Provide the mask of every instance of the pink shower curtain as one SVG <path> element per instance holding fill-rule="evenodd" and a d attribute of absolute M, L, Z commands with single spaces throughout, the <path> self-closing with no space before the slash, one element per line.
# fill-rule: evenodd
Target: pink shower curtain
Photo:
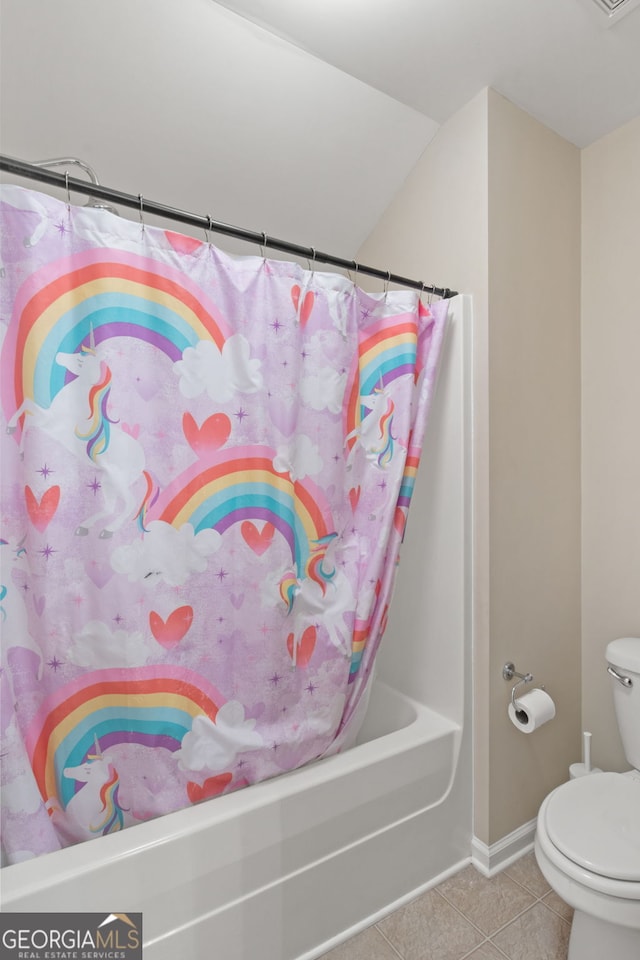
<path fill-rule="evenodd" d="M 23 188 L 5 187 L 2 194 L 1 259 L 2 538 L 0 548 L 2 841 L 10 863 L 105 834 L 287 771 L 335 749 L 343 740 L 367 683 L 384 626 L 443 335 L 447 305 L 423 306 L 414 292 L 369 295 L 345 278 L 259 257 L 232 258 L 208 243 L 65 203 Z"/>

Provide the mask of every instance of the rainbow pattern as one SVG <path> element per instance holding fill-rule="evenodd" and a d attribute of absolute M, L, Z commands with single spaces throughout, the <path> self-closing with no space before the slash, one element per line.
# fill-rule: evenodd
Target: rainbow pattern
<path fill-rule="evenodd" d="M 147 517 L 147 522 L 160 519 L 178 528 L 189 522 L 196 532 L 210 528 L 222 533 L 235 523 L 247 520 L 270 521 L 286 540 L 299 576 L 303 575 L 316 544 L 332 533 L 330 512 L 320 489 L 308 479 L 293 482 L 287 474 L 276 472 L 273 465 L 275 451 L 269 447 L 254 445 L 216 451 L 205 460 L 200 459 L 185 471 L 161 493 Z"/>
<path fill-rule="evenodd" d="M 136 743 L 151 747 L 161 746 L 173 752 L 179 748 L 195 717 L 204 714 L 214 720 L 224 698 L 204 677 L 189 670 L 175 666 L 159 665 L 150 667 L 101 670 L 86 674 L 56 691 L 46 702 L 31 724 L 26 739 L 26 746 L 39 790 L 44 800 L 56 797 L 65 807 L 76 791 L 75 781 L 63 776 L 65 767 L 81 765 L 95 750 L 96 737 L 103 752 L 115 744 Z"/>
<path fill-rule="evenodd" d="M 14 368 L 14 377 L 4 375 L 1 387 L 3 407 L 8 418 L 28 398 L 47 409 L 70 375 L 55 360 L 57 352 L 75 353 L 83 346 L 96 345 L 113 337 L 132 337 L 152 344 L 173 361 L 180 359 L 185 349 L 203 340 L 213 340 L 220 350 L 230 333 L 202 291 L 182 273 L 159 261 L 119 250 L 92 249 L 54 262 L 38 270 L 23 284 L 15 300 L 14 314 L 3 348 L 4 357 L 9 357 Z"/>
<path fill-rule="evenodd" d="M 410 374 L 417 379 L 419 372 L 417 351 L 418 337 L 418 330 L 415 316 L 407 315 L 397 318 L 396 322 L 390 322 L 388 318 L 384 318 L 367 328 L 366 334 L 359 344 L 358 360 L 352 368 L 347 389 L 347 397 L 345 435 L 347 436 L 359 425 L 366 414 L 366 410 L 360 402 L 360 397 L 370 395 L 383 388 L 402 375 Z"/>
<path fill-rule="evenodd" d="M 416 477 L 420 460 L 420 450 L 410 445 L 408 450 L 399 494 L 397 502 L 398 507 L 408 508 L 410 504 L 414 489 Z"/>

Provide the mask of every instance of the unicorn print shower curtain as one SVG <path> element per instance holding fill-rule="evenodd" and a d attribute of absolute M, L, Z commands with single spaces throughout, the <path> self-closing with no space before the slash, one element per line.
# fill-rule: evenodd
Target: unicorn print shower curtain
<path fill-rule="evenodd" d="M 338 748 L 363 695 L 384 626 L 443 336 L 446 305 L 425 306 L 412 291 L 367 294 L 346 278 L 256 256 L 230 257 L 209 243 L 66 203 L 20 187 L 4 187 L 2 194 L 1 259 L 2 530 L 0 544 L 2 840 L 5 859 L 13 863 L 117 830 L 288 771 Z"/>

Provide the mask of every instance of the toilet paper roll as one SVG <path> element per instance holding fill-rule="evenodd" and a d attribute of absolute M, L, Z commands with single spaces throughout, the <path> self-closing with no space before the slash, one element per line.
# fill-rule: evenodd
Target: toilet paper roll
<path fill-rule="evenodd" d="M 508 707 L 508 712 L 510 720 L 517 729 L 525 733 L 531 733 L 548 721 L 554 718 L 556 713 L 554 701 L 544 690 L 536 688 L 516 699 L 515 708 L 511 702 Z"/>

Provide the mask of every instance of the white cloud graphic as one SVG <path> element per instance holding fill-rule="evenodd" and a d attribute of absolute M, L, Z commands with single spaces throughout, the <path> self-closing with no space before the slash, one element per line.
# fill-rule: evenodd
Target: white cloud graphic
<path fill-rule="evenodd" d="M 221 352 L 213 341 L 199 341 L 196 347 L 186 348 L 181 359 L 174 364 L 174 369 L 180 378 L 179 385 L 181 393 L 189 399 L 197 397 L 206 391 L 212 400 L 219 402 L 230 401 L 236 392 L 247 393 L 257 392 L 263 385 L 260 359 L 250 359 L 250 344 L 242 334 L 235 334 L 225 341 Z"/>
<path fill-rule="evenodd" d="M 29 771 L 2 785 L 2 803 L 4 808 L 13 813 L 35 814 L 39 809 L 42 803 L 42 798 L 35 782 L 33 773 Z"/>
<path fill-rule="evenodd" d="M 305 376 L 300 383 L 301 394 L 303 401 L 317 411 L 326 409 L 335 414 L 340 413 L 342 409 L 342 404 L 347 378 L 346 373 L 339 373 L 331 367 L 326 367 L 321 369 L 316 373 Z"/>
<path fill-rule="evenodd" d="M 115 549 L 111 557 L 111 565 L 116 572 L 127 575 L 130 582 L 156 582 L 160 580 L 172 586 L 182 586 L 192 573 L 203 573 L 207 567 L 207 558 L 218 550 L 222 539 L 217 531 L 210 529 L 195 534 L 192 524 L 184 524 L 178 529 L 163 521 L 151 521 L 143 538 L 129 545 L 124 545 Z"/>
<path fill-rule="evenodd" d="M 139 666 L 146 663 L 151 653 L 146 640 L 141 631 L 130 632 L 120 629 L 112 631 L 103 621 L 88 621 L 79 633 L 74 634 L 67 653 L 68 659 L 76 665 L 94 669 L 105 669 L 129 666 Z"/>
<path fill-rule="evenodd" d="M 243 705 L 237 701 L 229 701 L 218 710 L 215 723 L 209 717 L 202 715 L 196 717 L 193 722 L 191 731 L 184 736 L 180 749 L 174 755 L 178 760 L 180 767 L 185 770 L 196 771 L 227 772 L 233 764 L 237 754 L 255 749 L 263 745 L 262 737 L 253 729 L 256 723 L 254 719 L 245 720 Z"/>
<path fill-rule="evenodd" d="M 292 481 L 302 480 L 305 476 L 319 474 L 323 466 L 323 461 L 316 446 L 312 442 L 308 436 L 301 434 L 289 444 L 278 447 L 276 456 L 273 461 L 275 472 L 284 473 L 289 473 Z"/>

